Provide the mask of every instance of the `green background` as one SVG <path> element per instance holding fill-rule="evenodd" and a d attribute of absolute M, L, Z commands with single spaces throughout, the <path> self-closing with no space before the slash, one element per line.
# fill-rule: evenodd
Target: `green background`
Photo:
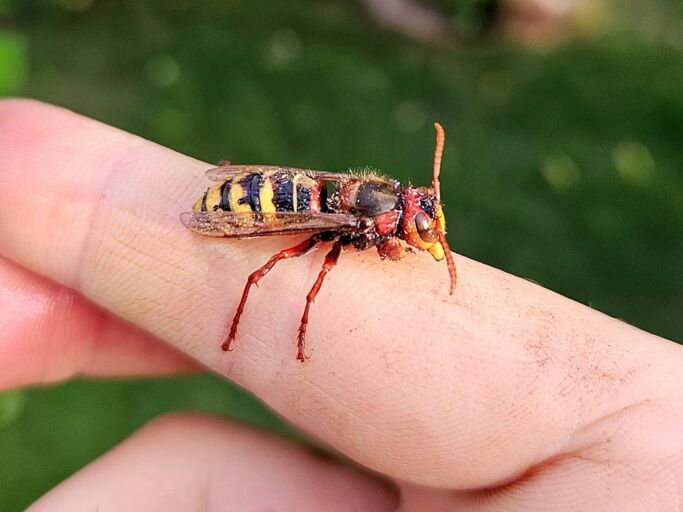
<path fill-rule="evenodd" d="M 467 29 L 468 38 L 447 46 L 420 43 L 378 27 L 356 3 L 342 0 L 258 0 L 206 1 L 197 6 L 188 0 L 146 2 L 102 0 L 0 1 L 0 96 L 24 95 L 59 104 L 206 161 L 265 162 L 334 170 L 373 165 L 402 180 L 429 183 L 434 135 L 431 123 L 438 119 L 448 130 L 442 182 L 451 246 L 460 253 L 534 281 L 609 314 L 666 337 L 681 340 L 683 332 L 683 5 L 677 0 L 598 2 L 566 39 L 554 46 L 522 45 L 480 25 L 476 2 L 439 2 Z M 147 420 L 165 411 L 180 409 L 208 410 L 285 433 L 292 433 L 253 398 L 214 376 L 198 376 L 149 381 L 73 382 L 49 388 L 0 393 L 0 510 L 19 510 L 61 480 L 121 440 Z"/>

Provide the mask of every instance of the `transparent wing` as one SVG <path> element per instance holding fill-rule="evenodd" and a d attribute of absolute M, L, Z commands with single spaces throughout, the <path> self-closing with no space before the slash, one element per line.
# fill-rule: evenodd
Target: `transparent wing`
<path fill-rule="evenodd" d="M 341 230 L 354 230 L 360 227 L 361 219 L 349 214 L 335 214 L 315 212 L 279 212 L 275 213 L 235 212 L 215 211 L 217 212 L 185 212 L 181 214 L 181 222 L 188 228 L 194 231 L 207 236 L 238 238 L 248 238 L 262 236 L 297 234 L 308 232 L 315 232 Z"/>
<path fill-rule="evenodd" d="M 279 166 L 261 165 L 222 165 L 206 171 L 206 176 L 213 181 L 224 181 L 229 180 L 239 175 L 243 174 L 272 172 L 301 173 L 315 179 L 339 180 L 349 178 L 350 174 L 346 173 L 330 172 Z"/>

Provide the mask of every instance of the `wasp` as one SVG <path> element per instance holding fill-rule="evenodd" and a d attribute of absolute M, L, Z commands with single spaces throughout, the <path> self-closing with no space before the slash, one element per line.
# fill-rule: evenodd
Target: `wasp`
<path fill-rule="evenodd" d="M 320 244 L 332 243 L 318 276 L 308 294 L 297 337 L 297 359 L 303 362 L 305 358 L 305 341 L 310 308 L 326 276 L 336 264 L 344 247 L 363 251 L 374 246 L 382 259 L 398 260 L 414 249 L 428 251 L 437 261 L 446 260 L 450 278 L 450 295 L 455 291 L 456 269 L 445 235 L 446 223 L 440 199 L 439 177 L 445 138 L 444 129 L 436 122 L 436 140 L 431 187 L 402 186 L 399 182 L 372 172 L 354 173 L 337 173 L 277 166 L 233 165 L 226 161 L 206 172 L 207 177 L 218 183 L 207 189 L 194 205 L 192 211 L 181 214 L 181 220 L 186 227 L 203 235 L 238 239 L 279 235 L 309 235 L 305 240 L 276 254 L 249 276 L 226 339 L 222 344 L 223 350 L 230 350 L 252 286 L 256 284 L 281 260 L 303 255 Z"/>

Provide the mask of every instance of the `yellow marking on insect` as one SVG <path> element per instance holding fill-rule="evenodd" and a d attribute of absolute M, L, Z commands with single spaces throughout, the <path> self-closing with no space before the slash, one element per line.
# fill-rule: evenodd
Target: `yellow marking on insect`
<path fill-rule="evenodd" d="M 433 257 L 436 261 L 441 261 L 445 257 L 445 253 L 443 247 L 440 242 L 436 242 L 429 247 L 428 251 Z"/>
<path fill-rule="evenodd" d="M 246 196 L 246 190 L 239 182 L 242 176 L 239 176 L 231 181 L 231 188 L 229 194 L 229 202 L 231 211 L 236 213 L 245 212 L 252 212 L 252 208 L 248 201 L 242 203 L 241 200 Z"/>
<path fill-rule="evenodd" d="M 212 212 L 218 209 L 221 201 L 221 192 L 222 184 L 221 184 L 208 188 L 206 199 L 206 208 L 207 212 Z"/>
<path fill-rule="evenodd" d="M 441 228 L 444 234 L 446 233 L 446 221 L 445 216 L 443 212 L 442 206 L 439 204 L 436 212 Z"/>
<path fill-rule="evenodd" d="M 292 203 L 293 211 L 296 212 L 298 211 L 297 190 L 297 183 L 299 180 L 303 175 L 301 174 L 295 174 L 292 180 Z"/>
<path fill-rule="evenodd" d="M 202 210 L 202 205 L 204 198 L 204 194 L 202 194 L 199 198 L 194 204 L 192 208 L 192 210 L 196 213 L 200 213 Z"/>
<path fill-rule="evenodd" d="M 433 256 L 436 261 L 441 261 L 445 256 L 444 249 L 440 242 L 435 242 L 427 251 Z M 436 215 L 442 230 L 445 236 L 446 230 L 446 222 L 444 214 L 440 203 L 437 208 Z"/>
<path fill-rule="evenodd" d="M 261 210 L 262 213 L 276 213 L 276 206 L 274 200 L 274 190 L 272 180 L 270 174 L 262 176 L 262 186 L 259 194 Z"/>

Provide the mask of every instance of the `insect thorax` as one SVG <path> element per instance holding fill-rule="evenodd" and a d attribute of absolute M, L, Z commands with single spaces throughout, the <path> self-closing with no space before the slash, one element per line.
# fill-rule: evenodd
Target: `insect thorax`
<path fill-rule="evenodd" d="M 341 184 L 338 190 L 331 197 L 331 207 L 343 212 L 348 212 L 361 216 L 371 218 L 398 209 L 400 198 L 399 190 L 393 183 L 374 179 L 370 180 L 362 178 L 348 180 Z"/>

